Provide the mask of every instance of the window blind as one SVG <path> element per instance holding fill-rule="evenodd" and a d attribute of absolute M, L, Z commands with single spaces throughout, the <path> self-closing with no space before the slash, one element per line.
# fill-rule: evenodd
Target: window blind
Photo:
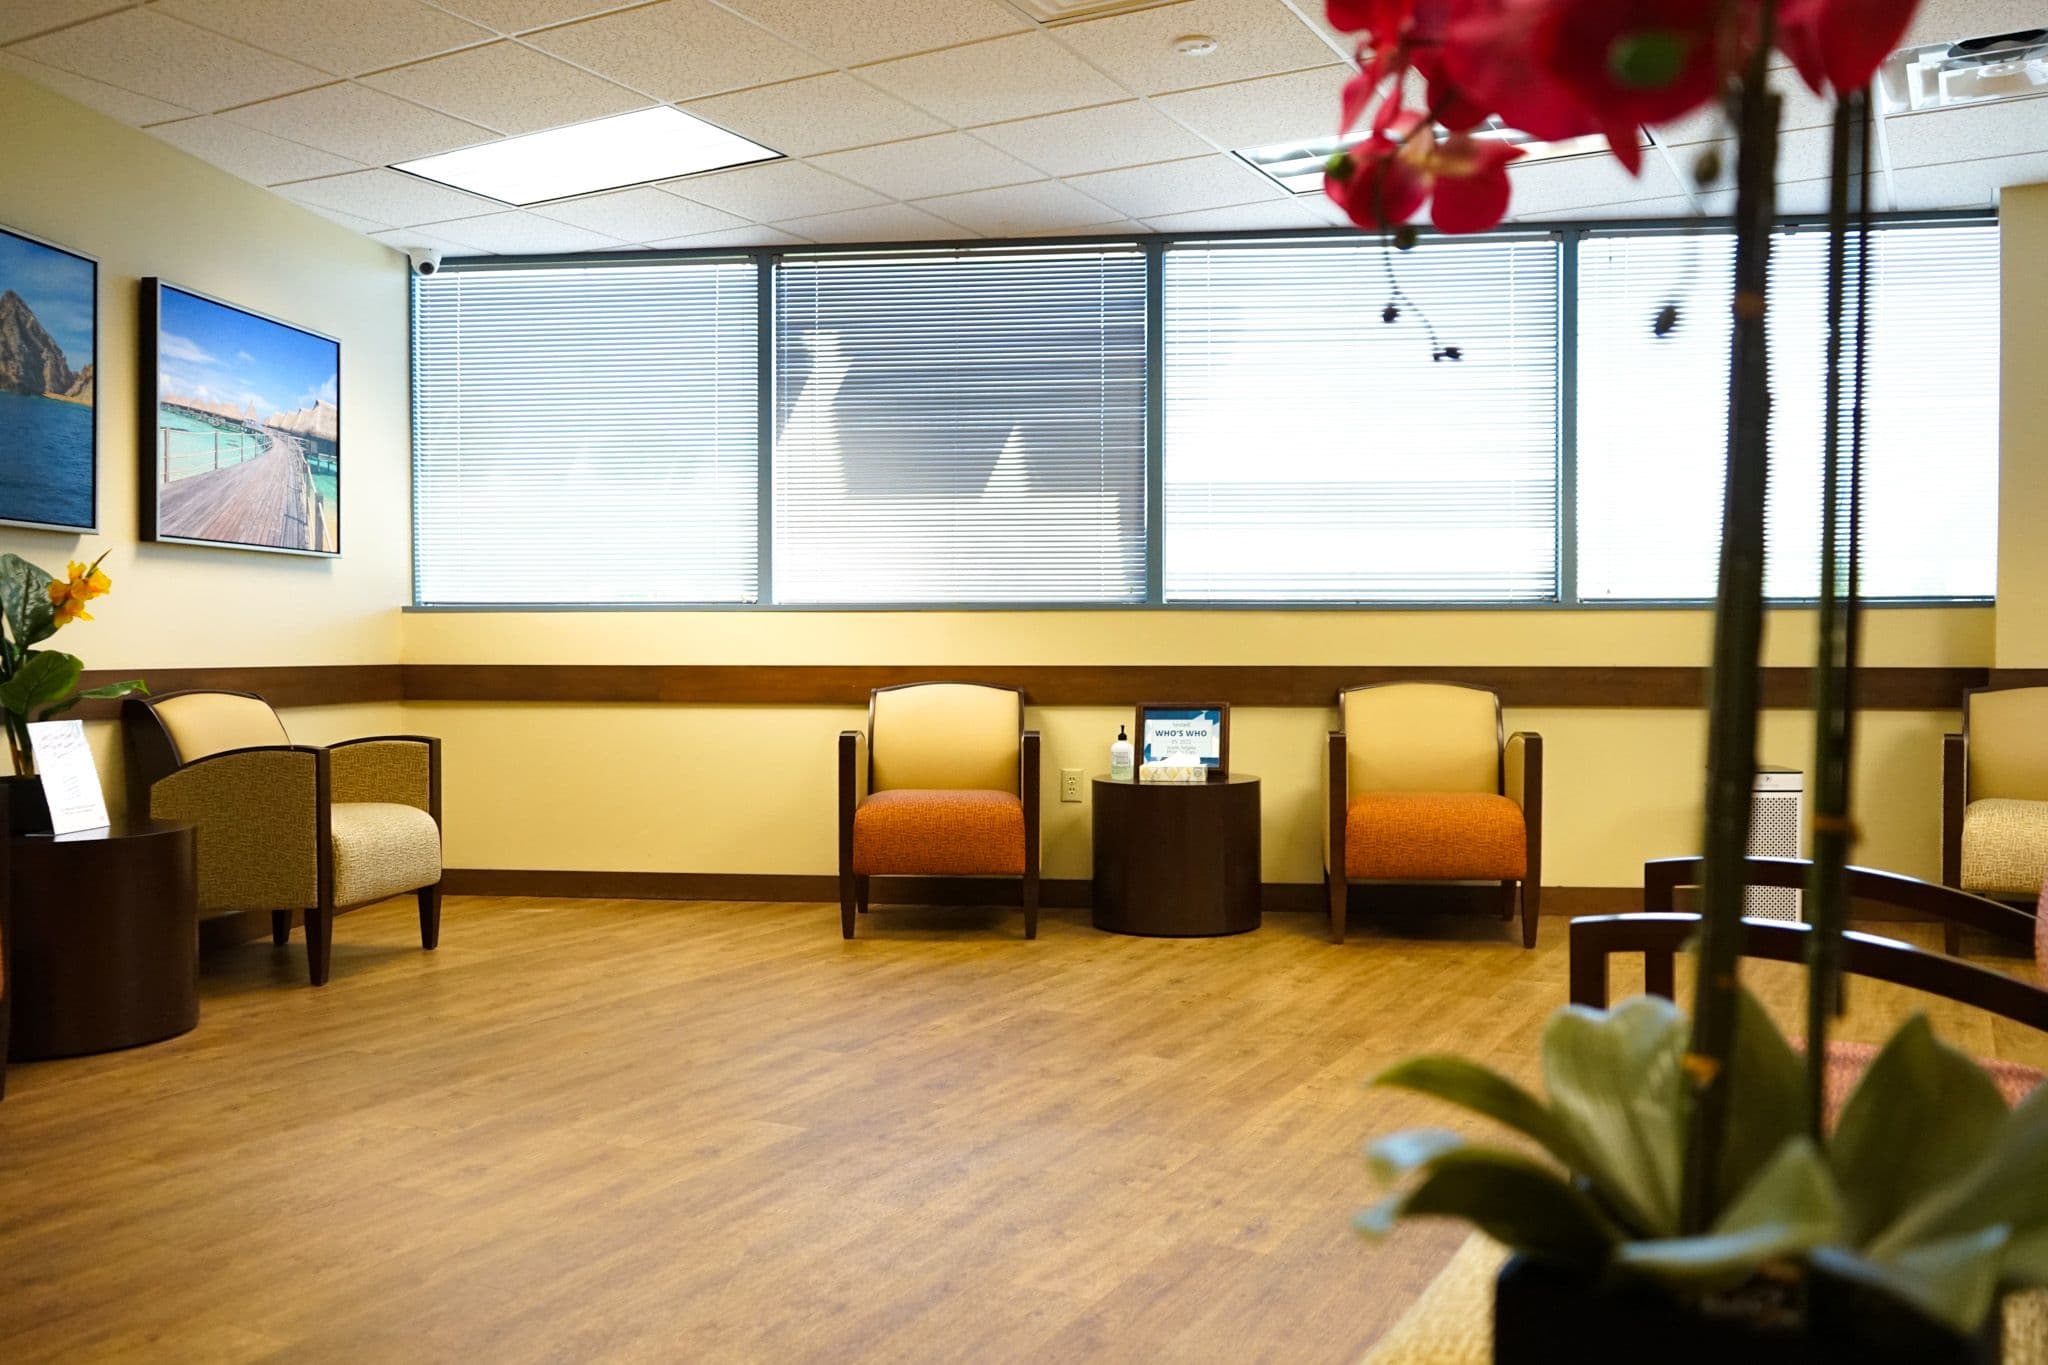
<path fill-rule="evenodd" d="M 1546 238 L 1429 241 L 1397 254 L 1375 242 L 1175 245 L 1165 256 L 1165 597 L 1171 601 L 1395 602 L 1547 600 L 1557 594 L 1559 247 Z M 1408 300 L 1395 324 L 1382 321 L 1392 267 Z M 1460 348 L 1460 361 L 1433 361 L 1424 312 L 1442 344 Z"/>
<path fill-rule="evenodd" d="M 1732 241 L 1724 232 L 1701 235 L 1596 234 L 1580 244 L 1578 359 L 1578 584 L 1585 600 L 1683 600 L 1711 598 L 1716 583 L 1726 450 Z M 1864 472 L 1863 591 L 1873 597 L 1989 598 L 1995 590 L 1998 423 L 1998 241 L 1991 225 L 1899 225 L 1877 229 L 1872 244 Z M 1765 591 L 1777 598 L 1812 598 L 1818 592 L 1824 409 L 1826 239 L 1821 232 L 1791 232 L 1774 240 L 1770 327 L 1772 404 Z M 1680 326 L 1666 339 L 1651 335 L 1658 309 L 1676 302 Z"/>
<path fill-rule="evenodd" d="M 1130 602 L 1145 597 L 1144 471 L 1146 402 L 1145 260 L 1136 247 L 782 259 L 777 275 L 773 570 L 776 600 L 787 603 Z"/>
<path fill-rule="evenodd" d="M 422 604 L 748 602 L 757 599 L 757 268 L 747 260 L 446 271 L 414 282 L 414 466 L 416 599 Z"/>

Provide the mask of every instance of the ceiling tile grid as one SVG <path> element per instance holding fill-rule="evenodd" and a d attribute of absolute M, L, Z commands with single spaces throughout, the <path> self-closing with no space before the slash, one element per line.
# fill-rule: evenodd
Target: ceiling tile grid
<path fill-rule="evenodd" d="M 515 42 L 500 41 L 367 76 L 363 83 L 418 104 L 513 136 L 647 108 L 655 101 Z"/>

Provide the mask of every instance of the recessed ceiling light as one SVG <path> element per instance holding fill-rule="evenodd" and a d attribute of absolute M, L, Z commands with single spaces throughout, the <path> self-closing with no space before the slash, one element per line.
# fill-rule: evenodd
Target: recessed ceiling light
<path fill-rule="evenodd" d="M 656 107 L 395 164 L 394 169 L 509 204 L 523 206 L 780 158 L 780 154 L 671 107 Z"/>
<path fill-rule="evenodd" d="M 1878 85 L 1880 106 L 1889 115 L 2048 94 L 2048 30 L 2033 29 L 1981 38 L 1906 49 L 1894 54 L 1879 72 Z"/>
<path fill-rule="evenodd" d="M 1339 150 L 1347 150 L 1364 140 L 1363 135 L 1341 138 L 1308 139 L 1238 151 L 1234 154 L 1295 195 L 1320 193 L 1324 186 L 1324 166 Z M 1474 131 L 1475 137 L 1506 142 L 1523 150 L 1521 161 L 1545 161 L 1600 154 L 1607 150 L 1606 138 L 1598 136 L 1543 142 L 1501 125 L 1498 119 L 1490 119 L 1486 125 Z M 1647 135 L 1641 135 L 1640 146 L 1647 148 L 1653 145 Z"/>

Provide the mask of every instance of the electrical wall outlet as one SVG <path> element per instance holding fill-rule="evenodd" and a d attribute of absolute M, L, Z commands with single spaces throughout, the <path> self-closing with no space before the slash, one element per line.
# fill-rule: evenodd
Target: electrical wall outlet
<path fill-rule="evenodd" d="M 1080 803 L 1083 799 L 1083 769 L 1067 768 L 1060 771 L 1060 800 L 1065 803 Z"/>

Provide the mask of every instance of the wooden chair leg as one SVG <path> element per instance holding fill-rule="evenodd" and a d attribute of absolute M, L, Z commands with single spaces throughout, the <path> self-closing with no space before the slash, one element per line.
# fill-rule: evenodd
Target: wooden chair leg
<path fill-rule="evenodd" d="M 293 923 L 293 912 L 289 910 L 276 910 L 271 913 L 271 926 L 274 945 L 282 945 L 288 943 Z"/>
<path fill-rule="evenodd" d="M 867 875 L 861 875 L 856 878 L 855 890 L 857 911 L 863 914 L 868 913 L 870 909 L 871 877 Z"/>
<path fill-rule="evenodd" d="M 1021 900 L 1025 919 L 1025 936 L 1027 940 L 1035 940 L 1038 933 L 1039 889 L 1039 878 L 1036 872 L 1025 874 L 1022 880 Z"/>
<path fill-rule="evenodd" d="M 1326 885 L 1328 897 L 1329 931 L 1331 942 L 1340 944 L 1345 941 L 1348 909 L 1348 886 L 1345 880 L 1326 871 Z"/>
<path fill-rule="evenodd" d="M 331 956 L 332 910 L 317 907 L 307 909 L 304 916 L 310 984 L 315 987 L 324 986 L 329 979 Z"/>
<path fill-rule="evenodd" d="M 1522 942 L 1525 949 L 1534 949 L 1537 939 L 1541 894 L 1540 883 L 1534 879 L 1523 881 L 1520 885 Z"/>
<path fill-rule="evenodd" d="M 843 938 L 850 939 L 855 938 L 855 927 L 858 878 L 850 872 L 843 872 L 840 879 L 841 921 Z"/>
<path fill-rule="evenodd" d="M 442 888 L 438 883 L 432 886 L 421 888 L 417 892 L 419 912 L 420 932 L 423 950 L 430 951 L 437 949 L 440 931 L 442 902 Z"/>

